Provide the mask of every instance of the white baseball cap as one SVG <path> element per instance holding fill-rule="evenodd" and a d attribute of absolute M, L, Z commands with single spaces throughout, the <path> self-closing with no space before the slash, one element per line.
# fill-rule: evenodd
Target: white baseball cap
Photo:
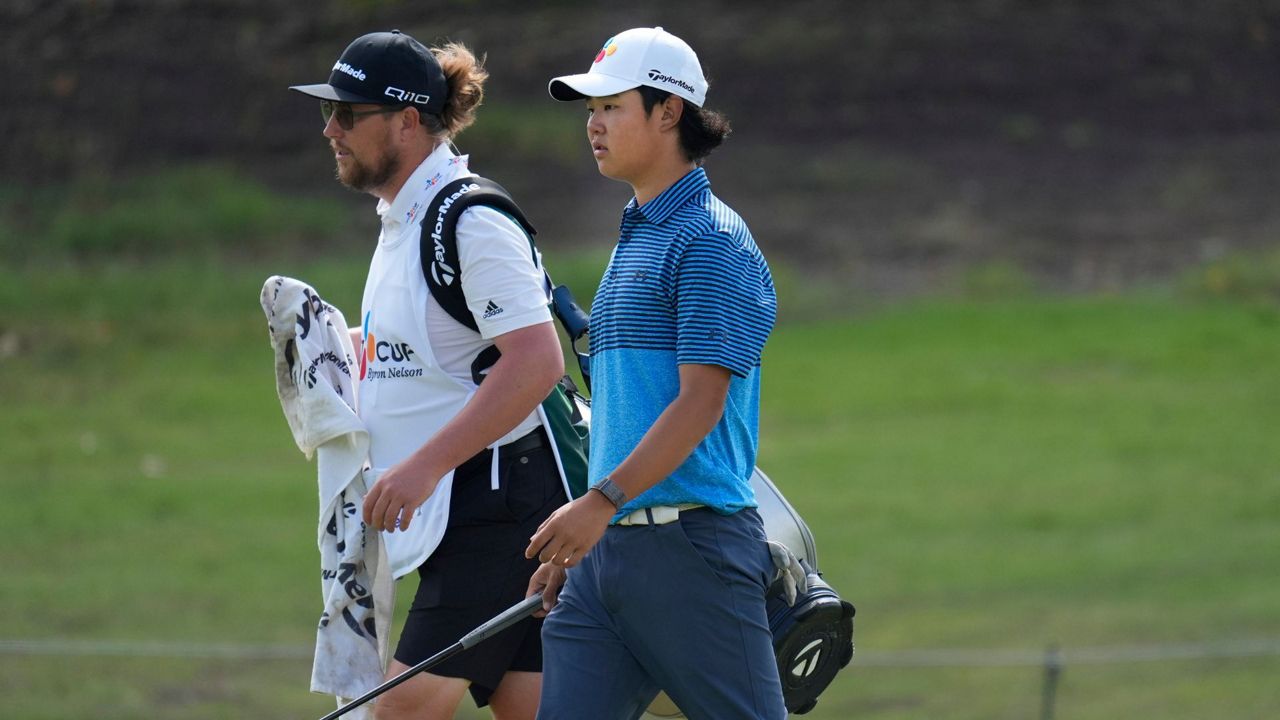
<path fill-rule="evenodd" d="M 618 94 L 642 85 L 670 92 L 699 107 L 704 104 L 708 85 L 696 55 L 686 42 L 659 27 L 630 29 L 618 34 L 606 41 L 586 73 L 553 78 L 547 88 L 553 98 L 563 101 L 579 100 L 588 97 L 600 97 Z"/>

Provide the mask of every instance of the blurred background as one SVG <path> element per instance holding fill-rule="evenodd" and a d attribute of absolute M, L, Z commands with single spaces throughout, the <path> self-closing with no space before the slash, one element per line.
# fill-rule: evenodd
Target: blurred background
<path fill-rule="evenodd" d="M 486 55 L 491 77 L 477 123 L 456 140 L 475 170 L 506 185 L 533 219 L 550 273 L 589 302 L 613 241 L 628 188 L 599 177 L 586 146 L 582 107 L 549 100 L 548 78 L 586 70 L 600 45 L 626 27 L 663 25 L 697 49 L 711 82 L 708 106 L 728 114 L 735 133 L 705 164 L 717 193 L 745 217 L 779 281 L 781 320 L 766 352 L 760 463 L 815 530 L 823 574 L 857 608 L 857 653 L 809 718 L 1272 718 L 1280 714 L 1280 451 L 1274 441 L 1280 414 L 1280 2 L 866 1 L 587 3 L 219 0 L 7 0 L 0 4 L 0 138 L 0 468 L 6 570 L 0 576 L 0 718 L 317 718 L 331 703 L 307 692 L 314 623 L 320 612 L 313 467 L 295 449 L 279 410 L 258 290 L 271 273 L 304 278 L 353 318 L 378 225 L 373 200 L 336 183 L 316 103 L 285 88 L 323 80 L 350 39 L 396 27 L 431 45 L 457 39 Z"/>

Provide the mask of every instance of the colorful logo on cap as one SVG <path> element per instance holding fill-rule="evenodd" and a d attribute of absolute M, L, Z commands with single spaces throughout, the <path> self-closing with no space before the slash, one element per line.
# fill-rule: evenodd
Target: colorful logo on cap
<path fill-rule="evenodd" d="M 611 37 L 600 50 L 593 63 L 599 63 L 607 57 L 613 55 L 617 50 L 617 45 L 614 38 Z"/>

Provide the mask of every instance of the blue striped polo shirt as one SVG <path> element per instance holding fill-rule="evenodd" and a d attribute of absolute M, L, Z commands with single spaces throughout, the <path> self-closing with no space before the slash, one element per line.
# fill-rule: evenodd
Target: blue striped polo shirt
<path fill-rule="evenodd" d="M 613 471 L 632 451 L 679 391 L 679 364 L 710 364 L 732 371 L 724 412 L 717 425 L 673 474 L 626 504 L 617 516 L 638 508 L 685 503 L 705 504 L 725 514 L 757 505 L 749 481 L 755 465 L 758 436 L 761 352 L 776 318 L 776 296 L 769 268 L 742 218 L 713 195 L 705 171 L 698 167 L 642 207 L 633 198 L 624 211 L 617 243 L 592 305 L 590 341 L 593 387 L 590 477 L 593 482 Z"/>

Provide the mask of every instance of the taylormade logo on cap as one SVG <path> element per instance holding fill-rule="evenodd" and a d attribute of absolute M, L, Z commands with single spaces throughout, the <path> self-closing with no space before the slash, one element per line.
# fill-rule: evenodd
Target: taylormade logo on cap
<path fill-rule="evenodd" d="M 594 56 L 588 73 L 558 77 L 549 82 L 549 92 L 555 99 L 565 101 L 614 95 L 644 85 L 669 92 L 697 106 L 704 105 L 708 85 L 697 57 L 691 47 L 681 39 L 659 27 L 630 29 L 609 38 Z"/>
<path fill-rule="evenodd" d="M 648 73 L 649 79 L 658 82 L 675 84 L 691 93 L 697 92 L 694 86 L 682 80 L 667 75 L 656 69 L 651 69 Z"/>
<path fill-rule="evenodd" d="M 332 69 L 346 74 L 358 80 L 362 81 L 366 80 L 366 75 L 362 70 L 352 67 L 344 62 L 337 62 Z"/>

